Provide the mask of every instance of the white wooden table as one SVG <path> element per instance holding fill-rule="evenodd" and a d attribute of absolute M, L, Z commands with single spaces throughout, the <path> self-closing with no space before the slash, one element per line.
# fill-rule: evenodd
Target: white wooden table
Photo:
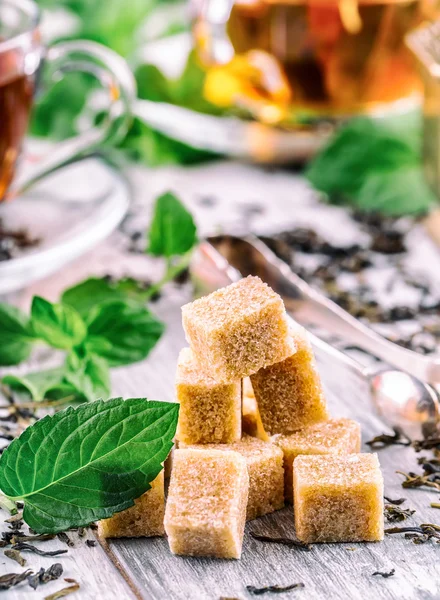
<path fill-rule="evenodd" d="M 82 587 L 72 598 L 92 599 L 205 600 L 228 598 L 251 599 L 244 586 L 284 585 L 302 582 L 306 587 L 285 594 L 264 596 L 307 600 L 348 598 L 355 599 L 440 599 L 440 546 L 432 542 L 419 546 L 400 536 L 387 536 L 384 542 L 375 544 L 316 545 L 310 552 L 259 542 L 249 537 L 249 531 L 279 535 L 293 534 L 292 508 L 288 507 L 282 511 L 247 524 L 242 560 L 234 561 L 177 557 L 170 554 L 166 539 L 125 539 L 111 541 L 106 553 L 101 546 L 90 548 L 80 541 L 65 555 L 54 559 L 25 554 L 31 568 L 47 567 L 54 562 L 62 562 L 65 576 L 77 579 Z M 125 227 L 147 228 L 150 216 L 151 201 L 159 193 L 172 188 L 195 211 L 201 234 L 223 230 L 238 232 L 278 230 L 294 225 L 310 223 L 340 237 L 353 235 L 352 227 L 343 210 L 317 204 L 300 177 L 284 172 L 259 169 L 235 163 L 224 162 L 192 168 L 134 169 L 129 174 L 134 188 L 136 217 L 127 219 Z M 114 370 L 112 374 L 112 396 L 174 400 L 173 377 L 178 351 L 185 343 L 180 323 L 180 306 L 191 298 L 190 286 L 169 285 L 160 301 L 153 305 L 153 309 L 167 324 L 166 334 L 145 362 Z M 29 287 L 17 296 L 16 302 L 27 308 L 33 295 L 39 294 L 54 300 L 64 288 L 90 275 L 112 274 L 154 278 L 160 275 L 160 264 L 143 255 L 126 253 L 127 237 L 119 230 L 106 242 L 56 275 Z M 347 416 L 360 420 L 364 442 L 386 429 L 372 409 L 365 382 L 347 373 L 344 368 L 317 355 L 331 411 L 334 416 Z M 438 501 L 439 494 L 420 490 L 403 490 L 397 470 L 418 470 L 415 451 L 397 446 L 380 451 L 379 455 L 385 479 L 386 494 L 391 497 L 407 497 L 406 505 L 417 511 L 405 524 L 440 522 L 440 511 L 428 507 L 431 501 Z M 5 597 L 11 600 L 42 598 L 67 584 L 61 579 L 41 587 L 35 592 L 23 584 L 7 592 Z M 416 231 L 416 252 L 429 257 L 430 270 L 439 273 L 440 259 L 437 251 L 421 233 Z M 0 574 L 23 569 L 0 553 Z M 387 579 L 371 574 L 376 571 L 390 571 L 394 567 L 396 575 Z M 59 540 L 44 542 L 44 549 L 65 548 Z"/>

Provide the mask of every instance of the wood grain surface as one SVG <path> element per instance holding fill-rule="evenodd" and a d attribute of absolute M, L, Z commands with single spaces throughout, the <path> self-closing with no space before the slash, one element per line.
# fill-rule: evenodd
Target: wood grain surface
<path fill-rule="evenodd" d="M 432 542 L 419 546 L 400 536 L 387 536 L 383 543 L 315 545 L 310 552 L 259 542 L 249 537 L 249 531 L 279 535 L 291 535 L 294 531 L 292 509 L 288 507 L 274 514 L 247 524 L 242 559 L 238 561 L 176 557 L 170 554 L 166 539 L 126 539 L 110 541 L 108 552 L 101 546 L 90 548 L 78 539 L 66 555 L 54 559 L 25 554 L 30 568 L 47 567 L 54 562 L 61 562 L 65 570 L 63 576 L 77 578 L 82 588 L 71 597 L 81 599 L 129 599 L 139 597 L 150 600 L 218 600 L 222 598 L 252 599 L 245 586 L 285 585 L 302 582 L 305 588 L 274 596 L 268 593 L 264 598 L 296 598 L 305 600 L 370 599 L 389 600 L 440 599 L 440 546 Z M 125 274 L 153 279 L 160 274 L 161 264 L 142 255 L 127 252 L 127 231 L 136 221 L 136 227 L 145 228 L 148 224 L 152 199 L 157 193 L 173 187 L 197 213 L 201 232 L 205 233 L 233 227 L 234 231 L 278 229 L 294 224 L 319 221 L 334 230 L 337 224 L 342 237 L 350 227 L 343 210 L 311 203 L 311 193 L 301 178 L 285 172 L 267 171 L 235 163 L 221 162 L 213 165 L 189 169 L 132 170 L 131 177 L 135 192 L 133 210 L 120 230 L 93 251 L 50 278 L 30 286 L 13 300 L 25 308 L 35 293 L 55 300 L 63 289 L 88 275 Z M 174 374 L 178 352 L 185 343 L 180 321 L 180 306 L 191 298 L 191 285 L 178 286 L 168 285 L 162 299 L 151 307 L 167 324 L 166 334 L 145 362 L 111 371 L 113 396 L 174 400 Z M 322 355 L 317 356 L 332 415 L 352 417 L 360 421 L 364 442 L 386 429 L 372 407 L 366 382 Z M 430 501 L 438 501 L 440 493 L 418 490 L 403 490 L 397 470 L 418 470 L 416 453 L 412 449 L 396 446 L 378 452 L 384 476 L 386 494 L 391 497 L 407 497 L 406 506 L 417 510 L 407 524 L 440 522 L 440 511 L 429 507 Z M 65 585 L 62 579 L 33 591 L 24 584 L 2 594 L 10 600 L 40 599 Z M 0 549 L 0 574 L 23 569 L 4 556 Z M 435 249 L 426 242 L 430 268 L 435 276 L 439 259 Z M 52 357 L 46 353 L 38 354 L 31 367 L 50 364 Z M 371 575 L 376 571 L 390 571 L 393 567 L 396 575 L 387 579 Z M 48 549 L 64 547 L 60 541 L 54 540 L 43 545 Z M 131 583 L 131 588 L 121 575 L 121 570 Z M 119 561 L 119 571 L 113 564 Z"/>

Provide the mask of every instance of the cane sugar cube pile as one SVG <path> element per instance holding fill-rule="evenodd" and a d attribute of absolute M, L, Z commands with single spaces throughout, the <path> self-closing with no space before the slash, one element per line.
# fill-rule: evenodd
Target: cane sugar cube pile
<path fill-rule="evenodd" d="M 306 330 L 288 318 L 281 297 L 257 277 L 248 277 L 182 307 L 183 326 L 190 347 L 182 350 L 179 356 L 176 379 L 176 394 L 180 409 L 169 489 L 165 510 L 164 525 L 171 552 L 183 555 L 237 558 L 241 556 L 245 522 L 273 512 L 292 502 L 297 537 L 306 542 L 376 541 L 383 538 L 383 483 L 377 455 L 360 453 L 360 426 L 353 420 L 330 418 L 311 344 Z M 142 513 L 145 535 L 152 535 L 148 526 L 149 515 L 138 500 L 134 507 L 122 512 L 111 529 L 111 536 L 126 535 L 124 515 Z"/>

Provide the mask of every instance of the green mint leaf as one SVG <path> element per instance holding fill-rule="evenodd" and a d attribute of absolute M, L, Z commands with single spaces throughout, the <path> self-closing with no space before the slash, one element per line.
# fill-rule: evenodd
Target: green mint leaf
<path fill-rule="evenodd" d="M 88 334 L 84 344 L 88 353 L 96 354 L 102 357 L 112 366 L 120 366 L 143 360 L 158 341 L 164 330 L 164 324 L 157 320 L 148 309 L 130 301 L 116 301 L 106 303 L 95 308 L 88 320 Z"/>
<path fill-rule="evenodd" d="M 65 374 L 65 381 L 73 387 L 77 393 L 89 401 L 93 401 L 99 398 L 107 399 L 110 394 L 110 376 L 109 369 L 105 360 L 95 355 L 87 355 L 82 359 L 69 357 L 68 363 L 68 368 Z"/>
<path fill-rule="evenodd" d="M 70 306 L 77 310 L 83 318 L 87 318 L 89 312 L 97 306 L 105 302 L 129 299 L 136 302 L 143 303 L 148 295 L 148 287 L 144 283 L 131 278 L 125 278 L 115 281 L 110 280 L 107 278 L 90 278 L 70 288 L 65 290 L 62 296 L 62 303 Z"/>
<path fill-rule="evenodd" d="M 29 331 L 29 323 L 28 319 L 19 309 L 4 303 L 0 303 L 0 366 L 6 366 L 18 364 L 27 359 L 31 351 L 33 341 Z"/>
<path fill-rule="evenodd" d="M 73 308 L 59 304 L 53 304 L 42 298 L 37 296 L 33 298 L 31 313 L 31 326 L 35 336 L 42 339 L 55 348 L 64 349 L 70 349 L 79 344 L 84 340 L 87 332 L 86 326 L 82 318 Z"/>
<path fill-rule="evenodd" d="M 155 256 L 163 256 L 167 258 L 187 253 L 195 244 L 197 240 L 196 230 L 196 226 L 191 214 L 173 193 L 168 192 L 159 197 L 156 201 L 154 211 L 153 219 L 150 227 L 148 252 Z"/>
<path fill-rule="evenodd" d="M 386 172 L 378 171 L 369 174 L 354 200 L 354 204 L 363 211 L 376 211 L 388 216 L 415 215 L 425 214 L 437 201 L 436 197 L 427 184 L 421 166 L 416 166 L 412 168 L 403 168 L 392 170 Z"/>
<path fill-rule="evenodd" d="M 64 367 L 51 369 L 22 375 L 16 375 L 10 374 L 3 377 L 2 382 L 18 392 L 24 392 L 31 396 L 32 400 L 36 402 L 40 402 L 46 398 L 51 398 L 55 393 L 57 396 L 61 387 L 66 396 L 73 392 L 71 386 L 67 386 L 64 381 L 64 375 L 65 371 Z"/>
<path fill-rule="evenodd" d="M 149 484 L 158 474 L 171 448 L 176 428 L 179 408 L 177 404 L 137 399 L 114 399 L 81 405 L 74 409 L 70 407 L 51 416 L 47 416 L 30 426 L 5 450 L 0 459 L 0 490 L 11 499 L 21 499 L 25 503 L 23 516 L 28 525 L 38 533 L 55 533 L 73 527 L 84 526 L 95 520 L 108 517 L 133 505 L 133 500 L 149 489 Z"/>
<path fill-rule="evenodd" d="M 211 152 L 191 147 L 184 143 L 166 136 L 160 132 L 152 129 L 139 119 L 135 118 L 133 122 L 131 129 L 119 146 L 126 153 L 128 158 L 152 166 L 173 165 L 191 165 L 214 159 L 220 156 Z"/>

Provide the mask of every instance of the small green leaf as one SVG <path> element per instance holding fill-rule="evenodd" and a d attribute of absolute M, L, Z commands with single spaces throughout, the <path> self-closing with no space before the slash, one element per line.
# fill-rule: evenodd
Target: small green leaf
<path fill-rule="evenodd" d="M 59 304 L 53 304 L 42 298 L 37 296 L 33 298 L 31 313 L 31 326 L 35 336 L 42 339 L 55 348 L 68 349 L 80 344 L 84 340 L 87 331 L 86 326 L 80 315 L 73 308 Z"/>
<path fill-rule="evenodd" d="M 85 346 L 88 353 L 96 354 L 106 359 L 111 366 L 120 366 L 143 360 L 158 341 L 164 330 L 164 324 L 157 320 L 148 309 L 130 301 L 116 301 L 106 303 L 97 307 L 92 312 L 88 321 L 88 334 L 85 342 Z"/>
<path fill-rule="evenodd" d="M 18 392 L 25 392 L 30 395 L 33 401 L 38 402 L 43 400 L 56 390 L 63 386 L 63 381 L 65 370 L 63 367 L 51 369 L 22 375 L 14 375 L 10 374 L 3 377 L 2 382 Z M 64 391 L 72 392 L 70 388 Z"/>
<path fill-rule="evenodd" d="M 378 212 L 390 216 L 413 215 L 425 214 L 438 201 L 426 182 L 421 166 L 416 166 L 412 168 L 404 168 L 396 169 L 385 172 L 380 171 L 372 172 L 365 181 L 355 200 L 355 204 L 360 210 Z"/>
<path fill-rule="evenodd" d="M 70 288 L 65 290 L 62 296 L 62 303 L 70 306 L 77 310 L 82 317 L 86 318 L 89 312 L 98 305 L 108 301 L 123 300 L 129 298 L 140 303 L 144 303 L 145 299 L 148 295 L 148 287 L 135 279 L 129 278 L 125 278 L 115 281 L 110 280 L 107 278 L 90 278 Z"/>
<path fill-rule="evenodd" d="M 29 323 L 28 319 L 19 309 L 4 303 L 0 303 L 0 366 L 6 366 L 18 364 L 27 359 L 31 351 L 33 342 L 32 337 L 29 331 Z"/>
<path fill-rule="evenodd" d="M 85 358 L 68 362 L 69 367 L 65 375 L 65 381 L 73 387 L 77 393 L 89 401 L 93 401 L 99 398 L 107 399 L 110 393 L 110 376 L 109 369 L 105 360 L 95 355 L 86 355 Z"/>
<path fill-rule="evenodd" d="M 70 407 L 51 416 L 46 416 L 31 426 L 5 450 L 0 459 L 0 489 L 12 500 L 24 500 L 24 521 L 37 532 L 54 533 L 73 527 L 84 526 L 95 520 L 105 518 L 132 505 L 134 500 L 150 488 L 149 484 L 158 474 L 171 448 L 176 428 L 179 408 L 177 404 L 137 399 L 114 399 L 81 405 L 75 409 Z"/>
<path fill-rule="evenodd" d="M 196 226 L 191 214 L 178 199 L 173 193 L 169 192 L 159 197 L 156 201 L 153 219 L 150 227 L 148 252 L 155 256 L 163 256 L 167 258 L 187 253 L 195 244 L 197 240 L 196 231 Z"/>
<path fill-rule="evenodd" d="M 422 214 L 428 211 L 435 199 L 426 182 L 422 171 L 421 150 L 421 124 L 420 112 L 415 111 L 408 114 L 385 118 L 373 118 L 363 117 L 354 119 L 337 131 L 330 141 L 309 165 L 305 175 L 315 188 L 325 193 L 331 202 L 337 204 L 343 203 L 354 206 L 363 211 L 378 211 L 384 214 L 393 216 Z"/>

